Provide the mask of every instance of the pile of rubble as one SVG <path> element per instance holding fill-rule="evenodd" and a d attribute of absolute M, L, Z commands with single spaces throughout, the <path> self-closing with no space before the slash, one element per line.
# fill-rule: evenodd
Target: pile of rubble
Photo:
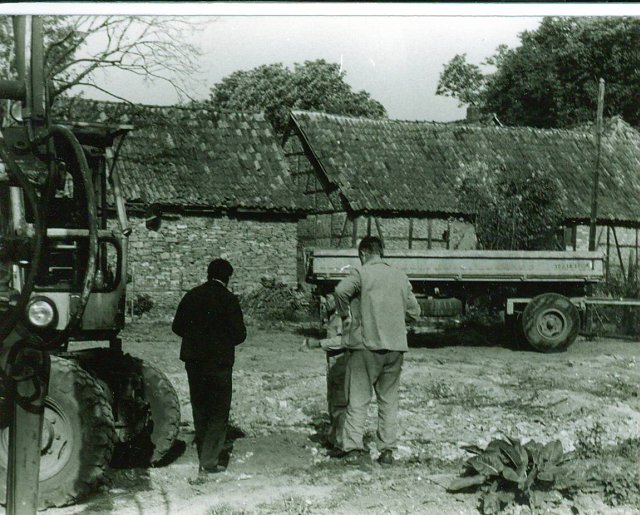
<path fill-rule="evenodd" d="M 250 319 L 269 322 L 292 322 L 303 321 L 309 318 L 311 297 L 308 292 L 302 291 L 269 277 L 263 277 L 259 287 L 244 295 L 240 299 L 244 315 Z"/>

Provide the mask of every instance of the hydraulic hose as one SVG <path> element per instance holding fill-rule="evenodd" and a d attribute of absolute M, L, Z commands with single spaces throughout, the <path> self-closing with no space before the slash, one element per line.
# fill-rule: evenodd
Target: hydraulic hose
<path fill-rule="evenodd" d="M 97 211 L 94 188 L 88 163 L 83 150 L 77 138 L 69 128 L 59 125 L 51 125 L 48 137 L 59 136 L 71 147 L 77 166 L 76 170 L 80 172 L 86 201 L 88 230 L 89 236 L 89 246 L 86 267 L 79 302 L 77 308 L 72 314 L 67 328 L 64 332 L 65 336 L 76 327 L 80 322 L 93 287 L 97 264 L 98 238 Z"/>
<path fill-rule="evenodd" d="M 6 164 L 9 173 L 23 190 L 32 210 L 34 221 L 34 227 L 35 233 L 33 241 L 32 256 L 30 269 L 15 306 L 10 311 L 0 322 L 0 348 L 5 339 L 15 327 L 23 315 L 33 289 L 41 259 L 43 242 L 45 230 L 44 221 L 39 206 L 35 190 L 6 146 L 4 139 L 0 136 L 0 160 Z"/>

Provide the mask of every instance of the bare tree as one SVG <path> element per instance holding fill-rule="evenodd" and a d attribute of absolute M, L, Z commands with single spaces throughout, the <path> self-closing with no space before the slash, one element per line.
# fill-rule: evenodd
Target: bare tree
<path fill-rule="evenodd" d="M 98 85 L 96 80 L 99 76 L 98 72 L 117 69 L 138 76 L 150 81 L 159 80 L 170 84 L 181 98 L 191 99 L 189 87 L 197 70 L 197 59 L 200 55 L 199 51 L 190 41 L 194 33 L 200 31 L 201 23 L 186 18 L 163 16 L 46 16 L 44 21 L 45 29 L 45 54 L 46 74 L 53 86 L 51 93 L 52 99 L 77 86 L 91 87 L 123 100 L 127 100 Z M 6 39 L 10 22 L 9 17 L 2 17 L 0 24 L 0 40 Z M 0 51 L 0 61 L 5 56 Z"/>

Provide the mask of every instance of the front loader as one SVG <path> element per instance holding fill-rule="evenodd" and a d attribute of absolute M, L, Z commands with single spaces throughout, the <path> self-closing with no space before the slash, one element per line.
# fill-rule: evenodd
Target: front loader
<path fill-rule="evenodd" d="M 16 78 L 0 80 L 1 123 L 0 128 L 0 504 L 6 504 L 8 514 L 35 513 L 37 508 L 69 505 L 98 486 L 110 462 L 119 453 L 134 465 L 157 464 L 170 450 L 179 431 L 180 414 L 177 394 L 166 376 L 155 368 L 123 352 L 119 333 L 125 321 L 128 237 L 130 233 L 115 159 L 130 126 L 54 120 L 45 74 L 42 18 L 32 17 L 29 32 L 26 17 L 14 17 Z M 25 37 L 30 32 L 30 58 L 27 64 Z"/>

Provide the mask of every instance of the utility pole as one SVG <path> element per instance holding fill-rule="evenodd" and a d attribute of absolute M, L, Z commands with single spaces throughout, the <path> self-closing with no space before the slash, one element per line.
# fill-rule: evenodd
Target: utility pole
<path fill-rule="evenodd" d="M 599 175 L 601 154 L 601 142 L 603 126 L 603 110 L 605 86 L 604 78 L 600 78 L 599 82 L 599 86 L 597 110 L 596 131 L 596 161 L 593 176 L 590 223 L 589 244 L 589 251 L 596 251 L 596 231 L 598 204 Z"/>

